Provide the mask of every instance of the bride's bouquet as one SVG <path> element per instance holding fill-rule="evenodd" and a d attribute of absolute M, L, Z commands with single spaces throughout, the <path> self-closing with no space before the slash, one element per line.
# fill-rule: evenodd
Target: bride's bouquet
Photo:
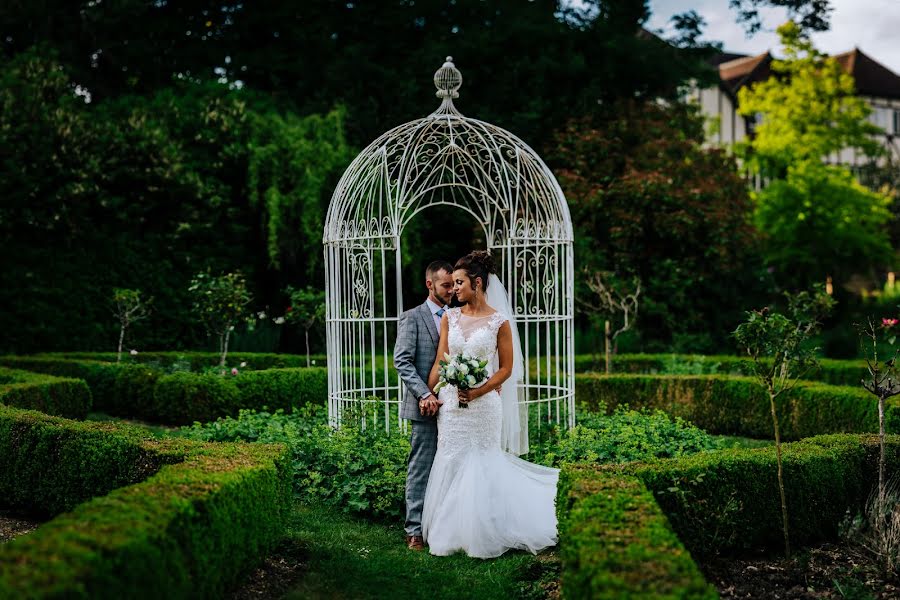
<path fill-rule="evenodd" d="M 446 353 L 440 362 L 439 381 L 434 390 L 436 395 L 445 385 L 453 385 L 459 390 L 467 390 L 476 387 L 487 380 L 487 360 L 482 360 L 460 353 L 453 356 Z M 459 402 L 460 408 L 468 408 L 468 403 Z"/>

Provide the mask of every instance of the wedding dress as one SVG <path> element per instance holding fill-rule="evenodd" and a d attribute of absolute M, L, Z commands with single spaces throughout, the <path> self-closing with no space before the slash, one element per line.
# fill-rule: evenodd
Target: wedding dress
<path fill-rule="evenodd" d="M 503 409 L 500 395 L 495 390 L 470 402 L 467 408 L 459 408 L 456 387 L 444 386 L 438 395 L 442 405 L 438 413 L 438 444 L 425 495 L 422 524 L 424 537 L 434 555 L 449 555 L 461 550 L 474 557 L 489 558 L 498 556 L 510 549 L 522 549 L 535 553 L 557 542 L 557 522 L 554 505 L 559 470 L 530 463 L 504 451 L 501 446 L 501 430 L 503 423 Z M 497 349 L 497 334 L 506 317 L 499 312 L 480 318 L 463 315 L 458 307 L 448 311 L 449 351 L 452 355 L 460 353 L 488 360 L 488 377 L 493 373 Z M 503 388 L 516 385 L 512 380 L 506 380 Z"/>

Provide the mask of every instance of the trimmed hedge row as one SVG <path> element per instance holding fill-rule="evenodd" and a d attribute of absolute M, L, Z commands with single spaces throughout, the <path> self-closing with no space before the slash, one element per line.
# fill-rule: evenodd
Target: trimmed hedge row
<path fill-rule="evenodd" d="M 327 396 L 327 370 L 323 368 L 270 369 L 262 371 L 245 371 L 234 377 L 180 372 L 170 374 L 145 366 L 39 356 L 0 356 L 0 364 L 37 372 L 84 379 L 93 394 L 93 409 L 113 415 L 175 425 L 209 421 L 224 416 L 236 416 L 240 408 L 262 408 L 291 410 L 311 402 L 324 403 Z"/>
<path fill-rule="evenodd" d="M 560 523 L 563 596 L 570 598 L 605 597 L 710 598 L 689 564 L 681 543 L 695 556 L 764 550 L 779 551 L 783 546 L 775 448 L 724 450 L 653 462 L 612 465 L 565 465 L 561 473 L 557 509 Z M 815 437 L 782 446 L 791 543 L 796 547 L 837 537 L 838 524 L 848 511 L 858 511 L 877 482 L 878 436 L 841 434 Z M 892 435 L 887 440 L 888 469 L 893 473 L 900 465 L 900 436 Z M 673 581 L 673 588 L 661 588 L 657 596 L 644 586 L 644 578 Z M 604 595 L 606 587 L 616 590 L 611 596 Z"/>
<path fill-rule="evenodd" d="M 638 464 L 604 467 L 609 472 L 617 472 L 636 476 L 651 490 L 682 541 L 696 555 L 766 549 L 777 551 L 783 547 L 780 500 L 777 479 L 777 465 L 775 447 L 767 447 L 750 450 L 729 450 L 698 454 L 651 464 Z M 835 434 L 817 437 L 782 445 L 782 458 L 791 539 L 795 547 L 836 538 L 838 525 L 848 510 L 860 511 L 870 492 L 877 485 L 878 435 Z M 887 470 L 893 473 L 900 465 L 900 436 L 890 435 L 886 443 Z"/>
<path fill-rule="evenodd" d="M 623 404 L 636 408 L 658 408 L 673 416 L 679 416 L 712 433 L 765 438 L 773 436 L 769 398 L 764 389 L 753 378 L 718 375 L 693 376 L 578 374 L 576 378 L 576 399 L 582 409 L 597 410 L 604 403 L 608 412 Z M 795 440 L 814 435 L 839 432 L 858 433 L 878 431 L 877 400 L 864 389 L 803 382 L 790 393 L 781 396 L 775 401 L 784 440 Z M 886 408 L 887 430 L 900 433 L 900 397 L 888 400 Z"/>
<path fill-rule="evenodd" d="M 90 390 L 84 381 L 79 379 L 54 377 L 21 370 L 17 370 L 0 367 L 0 404 L 14 407 L 38 410 L 48 414 L 78 419 L 84 419 L 92 404 L 92 399 Z"/>
<path fill-rule="evenodd" d="M 730 355 L 643 354 L 616 354 L 611 359 L 613 374 L 691 374 L 752 375 L 752 361 L 746 357 Z M 868 374 L 864 360 L 855 360 L 820 359 L 820 368 L 807 374 L 807 379 L 832 385 L 859 386 L 862 379 L 866 378 Z M 603 356 L 577 355 L 575 359 L 575 369 L 576 373 L 600 372 L 605 370 L 605 360 Z"/>
<path fill-rule="evenodd" d="M 150 352 L 140 352 L 134 356 L 123 352 L 122 364 L 138 364 L 168 369 L 179 362 L 193 371 L 199 371 L 205 368 L 218 366 L 220 359 L 220 353 L 192 351 L 188 352 L 170 351 Z M 247 363 L 246 369 L 259 370 L 278 368 L 306 368 L 306 356 L 290 354 L 230 352 L 227 356 L 227 363 L 229 367 L 238 365 L 243 362 Z M 116 362 L 117 352 L 55 352 L 38 354 L 34 356 L 61 359 L 88 360 L 108 362 Z M 326 363 L 326 355 L 311 355 L 312 366 L 325 367 Z"/>
<path fill-rule="evenodd" d="M 623 599 L 718 599 L 717 591 L 707 583 L 688 552 L 672 530 L 652 495 L 640 481 L 633 477 L 611 476 L 575 465 L 566 467 L 561 471 L 557 497 L 560 543 L 559 556 L 563 565 L 561 584 L 564 598 Z"/>
<path fill-rule="evenodd" d="M 80 494 L 98 494 L 159 467 L 158 472 L 142 482 L 122 487 L 78 505 L 27 535 L 0 546 L 0 597 L 135 598 L 218 598 L 273 548 L 282 535 L 290 500 L 290 457 L 282 445 L 242 444 L 204 444 L 182 440 L 141 440 L 138 431 L 121 425 L 80 423 L 36 413 L 0 407 L 0 444 L 5 445 L 1 457 L 13 452 L 12 464 L 27 476 L 23 482 L 4 476 L 0 483 L 0 494 L 13 493 L 21 502 L 30 491 L 57 507 L 74 502 Z M 53 457 L 57 449 L 66 465 L 52 483 L 74 491 L 63 503 L 43 492 L 51 486 L 32 477 L 41 467 L 48 475 L 59 468 Z M 79 446 L 88 453 L 81 471 L 73 470 Z M 112 473 L 118 482 L 103 482 L 99 472 Z M 32 451 L 47 446 L 36 455 Z"/>

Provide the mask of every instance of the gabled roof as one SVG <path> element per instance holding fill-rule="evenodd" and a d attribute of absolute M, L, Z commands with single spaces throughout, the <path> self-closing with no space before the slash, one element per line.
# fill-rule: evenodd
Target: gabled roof
<path fill-rule="evenodd" d="M 719 75 L 723 85 L 735 96 L 740 88 L 758 81 L 764 81 L 771 75 L 770 66 L 772 59 L 771 53 L 767 52 L 756 56 L 745 56 L 725 61 L 718 64 Z"/>
<path fill-rule="evenodd" d="M 856 48 L 854 50 L 833 56 L 841 66 L 854 77 L 857 91 L 860 95 L 900 99 L 900 76 Z M 735 96 L 740 88 L 756 82 L 768 79 L 771 74 L 770 66 L 773 59 L 770 52 L 754 56 L 750 56 L 732 53 L 722 53 L 712 59 L 713 66 L 717 66 L 723 87 Z"/>
<path fill-rule="evenodd" d="M 857 47 L 851 51 L 833 56 L 841 66 L 854 77 L 857 91 L 860 95 L 900 99 L 900 76 L 862 52 Z"/>

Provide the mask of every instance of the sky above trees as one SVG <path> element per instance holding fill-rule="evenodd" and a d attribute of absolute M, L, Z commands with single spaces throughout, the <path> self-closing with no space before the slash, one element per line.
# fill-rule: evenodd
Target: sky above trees
<path fill-rule="evenodd" d="M 900 30 L 900 3 L 895 0 L 832 0 L 831 30 L 812 34 L 812 41 L 821 51 L 831 54 L 843 53 L 857 47 L 895 72 L 900 74 L 900 44 L 896 44 L 896 32 Z M 766 7 L 760 9 L 764 22 L 764 29 L 750 37 L 746 36 L 743 26 L 738 24 L 735 11 L 729 7 L 729 0 L 650 0 L 651 16 L 647 27 L 655 30 L 662 29 L 668 32 L 671 28 L 669 21 L 672 15 L 694 10 L 704 18 L 707 24 L 703 39 L 721 41 L 725 50 L 750 54 L 758 54 L 770 49 L 778 50 L 778 39 L 775 29 L 788 18 L 785 9 Z"/>

